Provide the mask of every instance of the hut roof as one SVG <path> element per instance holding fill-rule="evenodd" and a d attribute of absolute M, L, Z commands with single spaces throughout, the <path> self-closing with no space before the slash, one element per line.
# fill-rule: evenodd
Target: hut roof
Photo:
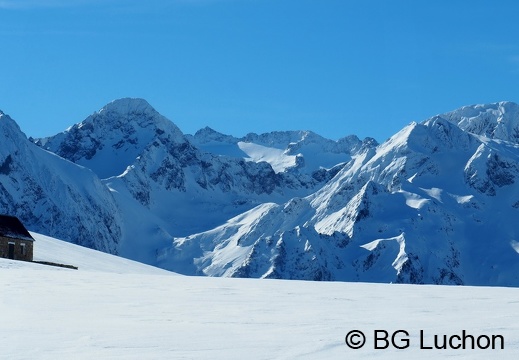
<path fill-rule="evenodd" d="M 27 240 L 34 241 L 34 239 L 18 218 L 13 216 L 4 215 L 0 215 L 0 236 L 9 238 Z"/>

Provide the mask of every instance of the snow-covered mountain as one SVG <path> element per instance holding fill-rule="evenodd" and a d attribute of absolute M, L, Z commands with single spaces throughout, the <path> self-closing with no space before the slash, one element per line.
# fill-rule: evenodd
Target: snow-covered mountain
<path fill-rule="evenodd" d="M 326 169 L 330 169 L 347 162 L 357 153 L 365 148 L 377 146 L 376 140 L 368 137 L 362 141 L 354 134 L 336 141 L 324 138 L 310 131 L 297 131 L 273 132 L 261 134 L 250 133 L 241 138 L 234 137 L 222 134 L 208 127 L 196 132 L 194 136 L 190 136 L 191 141 L 199 148 L 211 153 L 236 157 L 242 157 L 248 160 L 257 162 L 264 161 L 270 164 L 276 173 L 287 171 L 301 173 L 312 174 L 316 177 Z"/>
<path fill-rule="evenodd" d="M 213 276 L 234 276 L 301 279 L 456 284 L 519 285 L 519 233 L 514 220 L 519 210 L 519 188 L 513 185 L 519 180 L 519 146 L 496 130 L 492 139 L 462 128 L 453 112 L 432 118 L 420 124 L 412 123 L 385 142 L 356 156 L 330 181 L 318 191 L 306 197 L 293 199 L 283 204 L 263 204 L 210 231 L 175 239 L 171 248 L 163 251 L 160 257 L 161 266 L 183 272 Z M 483 111 L 469 118 L 475 129 L 483 128 L 482 124 L 496 124 L 497 128 L 516 129 L 518 105 L 510 103 L 487 105 L 488 109 L 501 109 L 495 112 Z M 460 113 L 469 113 L 465 107 Z M 489 120 L 489 113 L 496 117 Z"/>
<path fill-rule="evenodd" d="M 0 111 L 0 212 L 17 216 L 32 230 L 62 238 L 81 245 L 98 249 L 110 253 L 117 253 L 118 243 L 122 233 L 120 213 L 110 191 L 93 172 L 70 162 L 31 143 L 21 131 L 17 124 L 7 115 Z"/>
<path fill-rule="evenodd" d="M 519 108 L 516 103 L 508 102 L 501 102 L 490 104 L 483 104 L 472 106 L 466 106 L 454 111 L 442 115 L 440 116 L 456 124 L 462 129 L 471 133 L 484 136 L 493 139 L 508 141 L 514 143 L 519 143 Z"/>
<path fill-rule="evenodd" d="M 36 144 L 62 157 L 94 171 L 110 191 L 118 206 L 121 215 L 123 231 L 118 249 L 118 254 L 149 263 L 156 261 L 156 250 L 166 246 L 173 236 L 180 236 L 207 230 L 224 222 L 230 218 L 267 201 L 283 202 L 294 196 L 305 196 L 315 191 L 334 175 L 356 150 L 373 147 L 374 141 L 349 140 L 352 145 L 332 148 L 330 141 L 322 138 L 324 154 L 327 146 L 331 155 L 341 159 L 341 163 L 329 162 L 330 168 L 314 166 L 311 170 L 280 169 L 276 166 L 275 155 L 270 156 L 270 163 L 261 157 L 251 158 L 247 156 L 211 151 L 200 144 L 216 143 L 214 136 L 202 136 L 203 131 L 194 137 L 187 137 L 170 121 L 163 117 L 143 99 L 120 99 L 109 104 L 83 121 L 52 137 L 35 140 Z M 271 138 L 282 138 L 274 145 L 246 142 L 249 147 L 263 148 L 263 153 L 278 154 L 281 141 L 286 140 L 279 134 L 272 134 Z M 305 158 L 300 154 L 294 155 L 286 154 L 287 158 L 296 158 L 301 162 Z"/>
<path fill-rule="evenodd" d="M 10 118 L 3 114 L 0 121 L 0 161 L 0 203 L 2 211 L 19 215 L 30 229 L 182 273 L 213 276 L 450 284 L 519 285 L 519 235 L 513 221 L 519 210 L 519 189 L 515 186 L 519 173 L 519 105 L 510 102 L 465 107 L 406 127 L 382 144 L 369 138 L 361 140 L 352 135 L 333 142 L 309 131 L 297 131 L 251 134 L 238 138 L 205 128 L 192 135 L 184 135 L 176 126 L 141 99 L 120 99 L 109 104 L 83 121 L 52 137 L 29 141 Z"/>
<path fill-rule="evenodd" d="M 124 98 L 110 103 L 83 121 L 52 137 L 37 140 L 37 144 L 62 157 L 92 170 L 101 178 L 106 178 L 122 174 L 145 150 L 151 142 L 161 135 L 167 134 L 168 140 L 176 146 L 186 146 L 184 137 L 180 130 L 170 121 L 161 115 L 144 100 Z"/>

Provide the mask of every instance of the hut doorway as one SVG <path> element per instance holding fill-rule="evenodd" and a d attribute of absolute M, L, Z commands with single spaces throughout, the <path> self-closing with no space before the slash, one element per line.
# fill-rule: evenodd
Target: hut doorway
<path fill-rule="evenodd" d="M 15 244 L 13 243 L 9 243 L 8 246 L 8 258 L 10 259 L 14 259 Z"/>

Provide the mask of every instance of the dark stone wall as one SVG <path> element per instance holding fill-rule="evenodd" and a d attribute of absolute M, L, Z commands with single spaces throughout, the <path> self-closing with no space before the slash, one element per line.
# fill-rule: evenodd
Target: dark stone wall
<path fill-rule="evenodd" d="M 9 258 L 9 243 L 14 243 L 14 260 L 33 261 L 33 241 L 17 239 L 2 237 L 0 235 L 0 258 Z M 25 250 L 24 252 L 22 244 L 25 244 Z"/>

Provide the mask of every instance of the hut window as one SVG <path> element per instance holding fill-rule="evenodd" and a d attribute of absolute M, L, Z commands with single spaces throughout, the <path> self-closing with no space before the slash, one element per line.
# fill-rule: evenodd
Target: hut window
<path fill-rule="evenodd" d="M 20 244 L 20 250 L 22 255 L 25 256 L 26 254 L 26 244 Z"/>

